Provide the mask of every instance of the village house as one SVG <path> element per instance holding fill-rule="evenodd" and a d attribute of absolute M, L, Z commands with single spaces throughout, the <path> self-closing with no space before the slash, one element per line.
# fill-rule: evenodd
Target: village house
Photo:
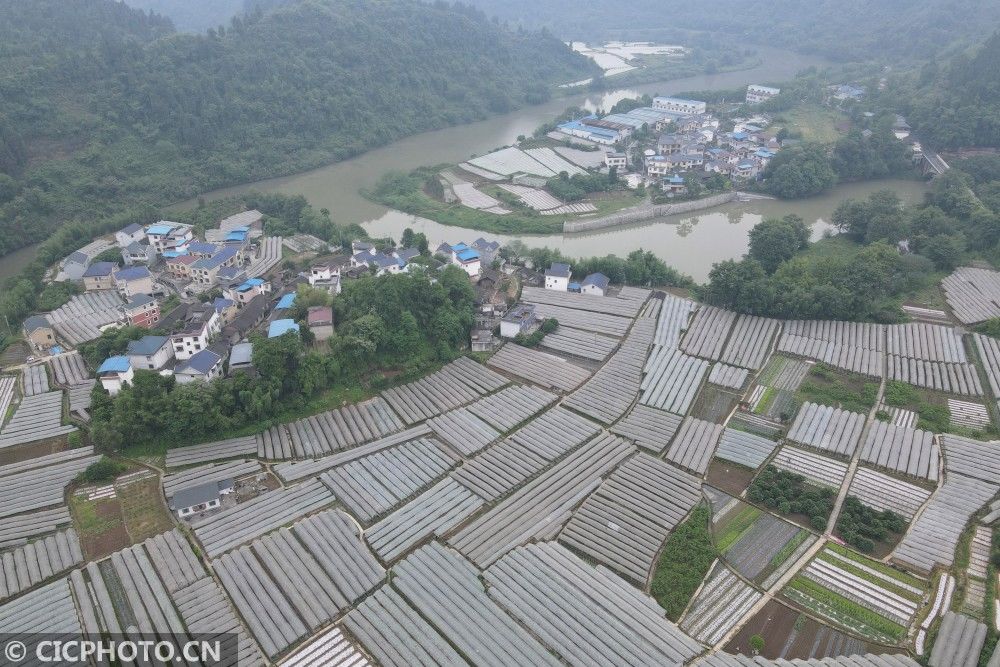
<path fill-rule="evenodd" d="M 314 306 L 307 309 L 307 321 L 309 328 L 313 333 L 317 341 L 325 341 L 332 337 L 334 332 L 333 311 L 329 306 Z"/>
<path fill-rule="evenodd" d="M 146 266 L 136 266 L 116 271 L 114 276 L 116 287 L 123 297 L 127 299 L 140 294 L 151 295 L 154 293 L 154 286 L 152 274 Z"/>
<path fill-rule="evenodd" d="M 126 349 L 126 354 L 132 368 L 153 371 L 159 371 L 166 367 L 174 358 L 174 351 L 169 338 L 166 336 L 148 335 L 136 341 L 129 342 Z"/>
<path fill-rule="evenodd" d="M 118 247 L 124 249 L 135 243 L 139 243 L 146 239 L 146 233 L 142 225 L 136 223 L 132 223 L 115 233 L 115 237 Z"/>
<path fill-rule="evenodd" d="M 224 247 L 210 257 L 202 258 L 190 265 L 192 279 L 200 285 L 207 286 L 215 284 L 220 270 L 224 267 L 233 267 L 239 262 L 238 249 L 230 247 Z"/>
<path fill-rule="evenodd" d="M 235 302 L 240 307 L 244 306 L 259 295 L 269 294 L 271 291 L 271 287 L 270 283 L 260 278 L 251 278 L 241 283 L 235 287 L 229 288 L 224 293 L 227 298 Z"/>
<path fill-rule="evenodd" d="M 128 357 L 121 355 L 110 357 L 105 360 L 97 370 L 96 375 L 99 380 L 106 391 L 113 396 L 118 394 L 126 383 L 131 383 L 134 377 L 134 373 L 130 363 Z"/>
<path fill-rule="evenodd" d="M 187 253 L 196 259 L 210 258 L 222 248 L 220 246 L 214 243 L 199 241 L 194 241 L 187 245 Z"/>
<path fill-rule="evenodd" d="M 269 306 L 267 297 L 260 293 L 240 308 L 235 318 L 222 329 L 222 338 L 232 344 L 239 342 L 264 321 L 267 315 Z"/>
<path fill-rule="evenodd" d="M 170 335 L 175 357 L 179 360 L 187 360 L 200 351 L 207 348 L 213 337 L 221 332 L 220 319 L 212 304 L 201 304 L 189 308 L 182 330 Z"/>
<path fill-rule="evenodd" d="M 195 263 L 198 259 L 192 255 L 186 254 L 179 255 L 165 259 L 165 265 L 168 273 L 176 277 L 189 279 L 191 276 L 191 265 Z"/>
<path fill-rule="evenodd" d="M 242 342 L 234 345 L 231 350 L 228 365 L 228 374 L 231 376 L 238 372 L 242 372 L 251 375 L 255 373 L 252 361 L 253 351 L 253 344 L 249 342 Z"/>
<path fill-rule="evenodd" d="M 197 381 L 210 381 L 222 375 L 223 359 L 219 354 L 209 349 L 203 349 L 176 367 L 174 373 L 177 383 L 186 384 Z"/>
<path fill-rule="evenodd" d="M 687 190 L 685 178 L 677 174 L 673 174 L 662 180 L 661 187 L 663 191 L 672 196 L 686 194 Z"/>
<path fill-rule="evenodd" d="M 532 304 L 520 304 L 511 308 L 503 317 L 500 324 L 500 334 L 502 338 L 513 338 L 520 334 L 529 334 L 536 326 L 540 321 L 535 311 L 535 306 Z"/>
<path fill-rule="evenodd" d="M 334 294 L 341 294 L 341 271 L 340 264 L 332 261 L 311 265 L 308 279 L 310 286 L 328 290 Z"/>
<path fill-rule="evenodd" d="M 177 490 L 168 500 L 168 507 L 180 518 L 184 519 L 208 511 L 220 508 L 223 496 L 227 495 L 233 492 L 235 488 L 235 482 L 232 478 L 223 480 L 211 481 Z"/>
<path fill-rule="evenodd" d="M 50 348 L 56 344 L 55 332 L 46 317 L 39 315 L 34 315 L 25 319 L 22 327 L 24 335 L 34 349 L 39 351 Z"/>
<path fill-rule="evenodd" d="M 653 100 L 653 109 L 668 111 L 687 115 L 694 114 L 704 114 L 707 109 L 707 103 L 700 101 L 669 97 L 655 97 Z"/>
<path fill-rule="evenodd" d="M 780 94 L 780 89 L 778 88 L 752 84 L 747 87 L 745 102 L 751 105 L 757 104 L 768 100 Z"/>
<path fill-rule="evenodd" d="M 220 319 L 220 323 L 223 327 L 232 321 L 239 312 L 239 308 L 234 300 L 222 297 L 217 297 L 213 302 L 213 306 Z"/>
<path fill-rule="evenodd" d="M 627 168 L 628 162 L 626 153 L 620 152 L 605 152 L 605 164 L 609 169 L 612 168 L 623 170 Z"/>
<path fill-rule="evenodd" d="M 499 256 L 501 246 L 499 242 L 495 241 L 487 241 L 481 237 L 476 240 L 469 246 L 479 254 L 484 269 L 492 266 L 494 262 Z"/>
<path fill-rule="evenodd" d="M 123 308 L 124 313 L 130 325 L 145 328 L 151 328 L 157 324 L 160 320 L 161 312 L 159 304 L 155 299 L 146 294 L 138 294 L 127 301 Z"/>
<path fill-rule="evenodd" d="M 545 288 L 557 291 L 567 291 L 571 273 L 570 266 L 564 263 L 552 263 L 550 267 L 545 270 Z"/>
<path fill-rule="evenodd" d="M 249 231 L 251 237 L 255 238 L 263 235 L 263 213 L 253 208 L 252 210 L 241 212 L 228 217 L 220 221 L 219 226 L 219 230 L 226 233 L 244 228 Z"/>
<path fill-rule="evenodd" d="M 116 264 L 112 262 L 96 262 L 88 267 L 82 276 L 84 285 L 86 291 L 94 291 L 115 289 L 116 286 L 114 276 Z"/>
<path fill-rule="evenodd" d="M 56 281 L 79 281 L 95 258 L 108 249 L 114 247 L 112 243 L 104 239 L 96 239 L 69 255 L 60 262 L 59 269 L 56 276 Z"/>
<path fill-rule="evenodd" d="M 610 282 L 608 277 L 599 272 L 590 274 L 584 278 L 581 284 L 581 294 L 604 296 L 608 287 Z"/>
<path fill-rule="evenodd" d="M 298 334 L 300 330 L 299 326 L 293 319 L 279 319 L 271 322 L 268 329 L 268 338 L 276 338 L 293 331 Z"/>
<path fill-rule="evenodd" d="M 124 263 L 128 266 L 153 263 L 156 258 L 155 250 L 151 246 L 139 242 L 135 242 L 122 249 L 121 253 Z"/>
<path fill-rule="evenodd" d="M 274 311 L 288 310 L 293 307 L 297 296 L 296 292 L 292 291 L 293 292 L 287 292 L 280 296 L 274 308 Z"/>
<path fill-rule="evenodd" d="M 470 348 L 472 352 L 491 352 L 493 349 L 493 332 L 488 329 L 473 329 L 470 334 Z"/>
<path fill-rule="evenodd" d="M 169 252 L 182 253 L 193 239 L 193 232 L 191 226 L 167 221 L 162 221 L 146 228 L 147 243 L 154 248 L 159 255 Z"/>

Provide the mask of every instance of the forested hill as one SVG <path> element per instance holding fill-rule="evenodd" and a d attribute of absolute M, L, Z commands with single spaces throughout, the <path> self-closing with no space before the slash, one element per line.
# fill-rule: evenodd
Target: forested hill
<path fill-rule="evenodd" d="M 0 0 L 0 231 L 0 255 L 48 236 L 54 227 L 68 220 L 89 220 L 145 203 L 161 204 L 188 197 L 206 189 L 286 173 L 346 157 L 409 134 L 473 120 L 548 98 L 554 84 L 590 76 L 596 67 L 549 34 L 504 30 L 475 9 L 405 0 L 300 0 L 266 13 L 256 12 L 233 20 L 227 28 L 199 35 L 174 33 L 169 22 L 110 0 Z"/>
<path fill-rule="evenodd" d="M 677 29 L 721 32 L 756 44 L 769 44 L 822 55 L 838 61 L 859 61 L 877 58 L 895 60 L 926 59 L 953 46 L 983 40 L 1000 22 L 1000 2 L 993 0 L 719 0 L 713 2 L 665 3 L 661 0 L 631 0 L 624 5 L 598 0 L 464 0 L 501 19 L 533 28 L 546 27 L 565 39 L 638 39 L 655 40 L 680 38 Z"/>
<path fill-rule="evenodd" d="M 221 25 L 228 25 L 232 17 L 242 14 L 246 6 L 245 0 L 124 0 L 125 4 L 141 10 L 150 11 L 170 18 L 179 31 L 203 32 L 209 28 L 216 28 Z"/>
<path fill-rule="evenodd" d="M 911 88 L 904 86 L 899 98 L 909 102 L 909 119 L 922 141 L 935 148 L 942 149 L 976 146 L 1000 147 L 1000 32 L 997 32 L 980 47 L 969 54 L 961 54 L 942 64 L 935 61 L 925 66 Z"/>

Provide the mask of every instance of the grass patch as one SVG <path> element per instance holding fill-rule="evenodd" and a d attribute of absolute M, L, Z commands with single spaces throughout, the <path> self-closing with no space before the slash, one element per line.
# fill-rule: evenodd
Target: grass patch
<path fill-rule="evenodd" d="M 803 576 L 799 576 L 794 579 L 785 590 L 786 597 L 795 602 L 869 638 L 897 642 L 905 635 L 906 629 Z"/>
<path fill-rule="evenodd" d="M 171 529 L 173 524 L 170 516 L 161 499 L 159 478 L 152 477 L 120 487 L 117 491 L 122 507 L 122 512 L 126 529 L 132 542 L 138 543 Z"/>
<path fill-rule="evenodd" d="M 113 528 L 121 523 L 120 518 L 100 517 L 97 508 L 97 502 L 88 500 L 81 496 L 72 495 L 70 499 L 70 504 L 76 523 L 76 527 L 81 535 L 99 535 L 109 529 Z"/>
<path fill-rule="evenodd" d="M 746 505 L 737 515 L 727 522 L 717 537 L 716 543 L 717 549 L 720 553 L 726 553 L 752 526 L 760 516 L 762 514 L 761 510 L 751 505 Z"/>
<path fill-rule="evenodd" d="M 878 384 L 858 374 L 841 371 L 823 363 L 817 363 L 812 368 L 796 392 L 796 401 L 801 402 L 810 402 L 837 407 L 857 413 L 867 414 L 874 405 L 878 394 Z"/>
<path fill-rule="evenodd" d="M 716 557 L 716 552 L 712 544 L 710 529 L 711 512 L 707 504 L 700 504 L 682 524 L 668 537 L 656 566 L 651 587 L 651 594 L 665 611 L 668 618 L 676 622 L 703 580 Z"/>
<path fill-rule="evenodd" d="M 773 136 L 781 128 L 787 129 L 792 136 L 800 137 L 805 141 L 832 144 L 840 138 L 841 132 L 837 130 L 837 124 L 847 122 L 848 118 L 844 113 L 834 109 L 816 104 L 799 104 L 793 108 L 778 114 L 767 133 Z"/>
<path fill-rule="evenodd" d="M 936 433 L 950 433 L 981 440 L 988 439 L 996 434 L 996 428 L 991 425 L 984 431 L 978 431 L 951 424 L 951 414 L 947 404 L 947 396 L 916 387 L 900 381 L 887 381 L 883 400 L 887 405 L 915 412 L 918 417 L 917 428 Z"/>
<path fill-rule="evenodd" d="M 775 398 L 778 393 L 777 389 L 771 386 L 767 386 L 756 406 L 753 411 L 756 414 L 763 414 L 768 411 Z"/>
<path fill-rule="evenodd" d="M 826 544 L 825 548 L 830 550 L 845 558 L 853 561 L 875 570 L 904 584 L 919 588 L 926 588 L 927 582 L 904 572 L 891 567 L 881 562 L 870 559 L 846 547 L 831 541 Z"/>

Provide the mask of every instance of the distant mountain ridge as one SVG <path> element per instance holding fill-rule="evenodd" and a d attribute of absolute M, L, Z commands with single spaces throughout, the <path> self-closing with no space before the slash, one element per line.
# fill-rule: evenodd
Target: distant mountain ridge
<path fill-rule="evenodd" d="M 597 66 L 549 34 L 502 29 L 476 9 L 401 0 L 300 0 L 267 12 L 253 12 L 201 35 L 175 33 L 169 21 L 111 0 L 0 0 L 0 255 L 49 235 L 54 228 L 70 220 L 88 220 L 117 211 L 122 205 L 165 204 L 208 189 L 301 170 L 347 157 L 413 133 L 471 121 L 548 99 L 555 84 L 592 76 Z"/>

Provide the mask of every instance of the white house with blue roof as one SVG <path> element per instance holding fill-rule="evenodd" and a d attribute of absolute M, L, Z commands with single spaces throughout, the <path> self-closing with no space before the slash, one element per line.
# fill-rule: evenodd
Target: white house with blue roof
<path fill-rule="evenodd" d="M 121 355 L 110 357 L 104 361 L 97 370 L 96 375 L 104 388 L 113 396 L 120 392 L 124 385 L 131 382 L 134 377 L 134 372 L 128 357 Z"/>
<path fill-rule="evenodd" d="M 608 287 L 610 282 L 608 277 L 602 273 L 599 272 L 590 274 L 584 278 L 581 284 L 581 293 L 593 295 L 604 296 Z"/>
<path fill-rule="evenodd" d="M 153 371 L 159 371 L 166 367 L 174 358 L 174 351 L 168 336 L 148 335 L 136 341 L 129 342 L 126 351 L 127 357 L 132 368 Z"/>
<path fill-rule="evenodd" d="M 203 349 L 176 367 L 174 373 L 177 383 L 186 384 L 197 381 L 210 381 L 222 375 L 223 359 L 219 354 L 209 349 Z"/>
<path fill-rule="evenodd" d="M 559 291 L 568 291 L 571 270 L 570 265 L 563 263 L 552 263 L 550 267 L 545 270 L 545 288 L 550 290 Z"/>

